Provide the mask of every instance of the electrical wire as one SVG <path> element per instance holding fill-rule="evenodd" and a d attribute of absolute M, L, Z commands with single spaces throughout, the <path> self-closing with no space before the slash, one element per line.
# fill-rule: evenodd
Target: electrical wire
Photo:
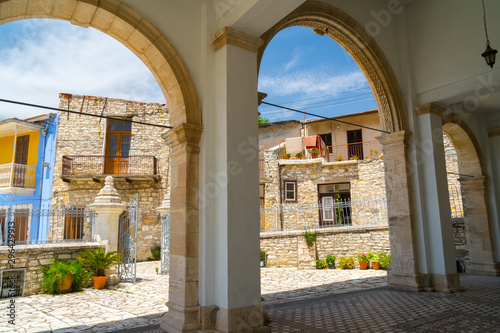
<path fill-rule="evenodd" d="M 369 98 L 361 99 L 357 100 L 344 102 L 320 106 L 309 108 L 306 109 L 311 110 L 315 110 L 322 109 L 334 106 L 338 106 L 343 105 L 350 104 L 363 101 L 372 100 L 373 98 L 371 97 Z M 267 115 L 270 114 L 275 114 L 282 111 L 274 109 L 270 109 L 270 111 L 262 111 L 260 112 Z"/>
<path fill-rule="evenodd" d="M 264 104 L 284 109 L 295 112 L 312 116 L 341 123 L 351 125 L 376 131 L 384 133 L 390 134 L 390 132 L 379 129 L 369 127 L 362 125 L 352 123 L 339 120 L 335 119 L 335 117 L 326 117 L 319 115 L 303 111 L 290 108 L 262 101 L 262 104 Z"/>
<path fill-rule="evenodd" d="M 87 113 L 78 112 L 78 111 L 67 110 L 51 107 L 40 105 L 16 101 L 3 99 L 0 99 L 0 102 L 15 104 L 32 107 L 46 109 L 56 111 L 71 113 L 95 117 L 121 121 L 124 119 L 120 118 L 112 117 L 108 116 L 98 115 Z M 131 120 L 128 120 L 128 122 L 138 124 L 157 127 L 164 128 L 172 129 L 173 127 L 171 126 L 155 124 Z"/>

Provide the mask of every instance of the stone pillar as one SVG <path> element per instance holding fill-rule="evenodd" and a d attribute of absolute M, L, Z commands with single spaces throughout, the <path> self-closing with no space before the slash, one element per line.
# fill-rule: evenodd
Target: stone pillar
<path fill-rule="evenodd" d="M 492 241 L 485 198 L 486 186 L 486 177 L 482 176 L 481 177 L 461 178 L 460 180 L 462 188 L 462 197 L 464 209 L 464 220 L 466 232 L 466 236 L 470 259 L 468 269 L 468 273 L 480 275 L 500 276 L 499 263 L 494 261 Z"/>
<path fill-rule="evenodd" d="M 377 139 L 382 145 L 385 174 L 387 205 L 387 212 L 389 227 L 389 232 L 391 251 L 391 263 L 388 273 L 388 281 L 389 287 L 396 289 L 415 291 L 420 291 L 424 289 L 422 277 L 419 270 L 417 242 L 411 197 L 408 169 L 408 151 L 407 147 L 408 139 L 408 134 L 404 131 L 400 131 L 378 137 Z"/>
<path fill-rule="evenodd" d="M 161 328 L 169 332 L 196 332 L 200 327 L 200 313 L 198 288 L 199 278 L 199 195 L 198 183 L 199 177 L 199 143 L 203 127 L 187 124 L 182 124 L 172 129 L 164 136 L 171 150 L 170 158 L 171 166 L 170 252 L 169 299 L 167 303 L 169 310 L 162 319 Z"/>
<path fill-rule="evenodd" d="M 203 279 L 200 283 L 202 329 L 220 332 L 269 332 L 269 327 L 264 326 L 264 313 L 261 302 L 259 254 L 260 235 L 259 226 L 258 123 L 256 119 L 258 106 L 257 77 L 257 51 L 263 40 L 231 28 L 225 27 L 215 34 L 211 41 L 215 51 L 213 55 L 215 65 L 214 80 L 215 95 L 214 99 L 215 111 L 212 118 L 206 121 L 214 122 L 215 132 L 210 137 L 211 155 L 205 158 L 215 160 L 205 174 L 202 194 L 206 208 L 204 212 L 204 224 L 200 242 L 203 247 L 200 252 L 203 253 L 200 275 Z"/>
<path fill-rule="evenodd" d="M 459 278 L 456 268 L 456 260 L 452 226 L 444 150 L 442 124 L 442 118 L 445 108 L 437 104 L 431 103 L 416 108 L 419 136 L 419 152 L 420 190 L 421 209 L 426 259 L 426 270 L 424 277 L 427 286 L 437 291 L 452 292 L 460 290 Z"/>
<path fill-rule="evenodd" d="M 167 194 L 166 194 L 161 204 L 156 210 L 161 216 L 162 217 L 166 215 L 170 210 L 170 193 L 169 193 Z"/>
<path fill-rule="evenodd" d="M 114 187 L 114 181 L 112 176 L 107 176 L 105 179 L 105 185 L 99 192 L 94 200 L 94 203 L 88 206 L 90 209 L 94 210 L 97 214 L 95 222 L 94 236 L 100 242 L 106 246 L 106 251 L 118 251 L 119 215 L 126 209 L 126 204 L 123 204 L 117 190 Z"/>

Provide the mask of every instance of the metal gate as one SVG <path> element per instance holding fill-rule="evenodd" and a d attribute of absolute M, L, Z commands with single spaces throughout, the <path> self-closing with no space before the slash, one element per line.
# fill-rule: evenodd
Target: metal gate
<path fill-rule="evenodd" d="M 168 274 L 169 270 L 169 266 L 170 234 L 170 211 L 168 213 L 161 217 L 161 274 L 164 275 Z"/>
<path fill-rule="evenodd" d="M 137 244 L 138 195 L 139 194 L 135 194 L 129 203 L 126 211 L 120 216 L 119 225 L 119 238 L 118 251 L 122 256 L 122 265 L 118 265 L 118 272 L 121 281 L 130 282 L 136 282 L 136 266 Z"/>

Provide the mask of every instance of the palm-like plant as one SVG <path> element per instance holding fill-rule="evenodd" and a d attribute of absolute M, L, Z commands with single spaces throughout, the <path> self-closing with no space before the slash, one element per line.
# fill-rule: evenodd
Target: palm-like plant
<path fill-rule="evenodd" d="M 92 272 L 94 276 L 105 276 L 105 270 L 110 269 L 112 265 L 120 264 L 121 262 L 122 255 L 115 251 L 110 251 L 106 252 L 102 249 L 88 249 L 80 254 L 80 259 L 84 264 L 87 269 Z"/>

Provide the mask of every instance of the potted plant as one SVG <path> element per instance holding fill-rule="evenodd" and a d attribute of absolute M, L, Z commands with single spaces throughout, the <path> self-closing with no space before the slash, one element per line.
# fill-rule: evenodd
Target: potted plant
<path fill-rule="evenodd" d="M 285 151 L 282 156 L 283 159 L 290 159 L 291 155 L 291 154 L 286 153 L 286 151 Z"/>
<path fill-rule="evenodd" d="M 316 268 L 319 269 L 323 269 L 327 268 L 327 262 L 325 260 L 319 259 L 317 260 L 316 261 Z"/>
<path fill-rule="evenodd" d="M 94 289 L 103 289 L 107 278 L 105 271 L 113 266 L 122 263 L 120 262 L 122 255 L 115 251 L 110 251 L 106 252 L 102 249 L 88 249 L 80 254 L 79 258 L 87 269 L 92 272 L 94 284 Z"/>
<path fill-rule="evenodd" d="M 380 252 L 378 255 L 378 256 L 380 260 L 380 268 L 384 269 L 389 265 L 391 264 L 390 254 L 386 254 L 385 252 Z"/>
<path fill-rule="evenodd" d="M 335 269 L 335 258 L 336 260 L 335 256 L 331 255 L 327 255 L 326 260 L 328 267 L 328 269 Z"/>
<path fill-rule="evenodd" d="M 343 157 L 339 155 L 336 159 L 336 161 L 344 161 L 344 158 Z"/>
<path fill-rule="evenodd" d="M 380 268 L 380 259 L 378 255 L 374 255 L 371 260 L 372 262 L 372 268 L 375 270 L 379 270 Z"/>
<path fill-rule="evenodd" d="M 266 251 L 264 249 L 260 249 L 260 267 L 266 267 Z"/>
<path fill-rule="evenodd" d="M 369 258 L 369 254 L 364 252 L 357 255 L 357 259 L 360 266 L 360 269 L 367 269 L 368 267 L 368 263 L 370 259 Z"/>
<path fill-rule="evenodd" d="M 318 157 L 319 150 L 316 148 L 312 148 L 308 150 L 311 155 L 311 159 L 312 158 L 314 159 Z"/>
<path fill-rule="evenodd" d="M 41 284 L 41 292 L 49 294 L 55 294 L 64 293 L 72 291 L 82 291 L 83 281 L 88 279 L 89 275 L 83 270 L 83 264 L 75 260 L 76 261 L 66 262 L 54 261 L 49 265 L 42 267 L 43 276 Z"/>
<path fill-rule="evenodd" d="M 352 269 L 354 266 L 354 258 L 351 256 L 347 258 L 345 257 L 340 257 L 339 260 L 338 265 L 340 269 Z"/>

